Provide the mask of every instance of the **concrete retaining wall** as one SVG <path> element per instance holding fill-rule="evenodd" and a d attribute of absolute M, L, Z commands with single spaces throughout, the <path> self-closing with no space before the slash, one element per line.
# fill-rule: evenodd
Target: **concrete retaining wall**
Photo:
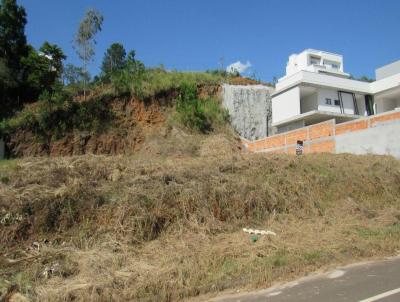
<path fill-rule="evenodd" d="M 380 125 L 374 127 L 354 132 L 346 133 L 345 134 L 336 136 L 336 153 L 370 154 L 392 155 L 400 159 L 400 120 L 378 124 Z"/>
<path fill-rule="evenodd" d="M 244 146 L 251 152 L 266 152 L 296 154 L 297 141 L 303 141 L 303 153 L 316 153 L 327 152 L 331 153 L 378 154 L 388 154 L 400 158 L 400 110 L 395 110 L 378 115 L 364 118 L 340 124 L 336 124 L 334 119 L 306 127 L 254 141 L 242 139 Z"/>
<path fill-rule="evenodd" d="M 224 107 L 228 110 L 232 125 L 241 137 L 252 140 L 261 138 L 272 135 L 272 126 L 271 128 L 272 118 L 271 99 L 270 94 L 271 88 L 261 85 L 232 85 L 224 84 L 222 94 Z"/>

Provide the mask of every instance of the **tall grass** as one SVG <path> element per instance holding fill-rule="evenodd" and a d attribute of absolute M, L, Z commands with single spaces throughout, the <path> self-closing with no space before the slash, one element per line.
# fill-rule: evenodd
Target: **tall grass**
<path fill-rule="evenodd" d="M 20 286 L 35 301 L 178 301 L 190 297 L 231 288 L 266 286 L 277 280 L 283 280 L 304 274 L 325 265 L 371 257 L 393 255 L 400 247 L 400 209 L 399 196 L 400 162 L 390 157 L 318 154 L 299 157 L 280 155 L 232 154 L 221 153 L 214 155 L 162 158 L 148 156 L 143 158 L 132 157 L 80 156 L 65 158 L 40 158 L 19 160 L 18 169 L 7 171 L 7 181 L 0 183 L 0 221 L 6 221 L 0 227 L 0 255 L 19 249 L 24 251 L 21 257 L 16 251 L 15 258 L 25 261 L 9 263 L 1 257 L 0 280 L 5 279 Z M 244 226 L 276 231 L 277 236 L 261 237 L 256 241 L 241 230 Z M 34 258 L 25 257 L 26 249 L 34 240 L 40 243 L 40 254 L 35 251 Z M 43 270 L 56 264 L 58 270 L 48 279 L 43 277 Z M 22 273 L 27 279 L 20 283 L 18 278 Z"/>
<path fill-rule="evenodd" d="M 28 130 L 35 134 L 40 141 L 46 141 L 51 138 L 57 139 L 62 137 L 74 130 L 94 132 L 100 132 L 108 127 L 113 118 L 113 114 L 109 106 L 110 96 L 104 95 L 93 98 L 86 102 L 77 102 L 72 100 L 72 96 L 64 91 L 61 95 L 50 96 L 46 95 L 39 100 L 36 106 L 32 106 L 21 111 L 11 118 L 0 122 L 0 134 L 7 135 L 19 130 Z"/>
<path fill-rule="evenodd" d="M 176 120 L 188 128 L 204 133 L 210 132 L 216 128 L 225 125 L 228 121 L 228 113 L 220 104 L 217 99 L 199 99 L 197 93 L 197 87 L 195 83 L 183 82 L 179 88 L 180 94 L 176 103 Z"/>
<path fill-rule="evenodd" d="M 191 85 L 202 85 L 219 84 L 225 81 L 229 81 L 232 76 L 222 73 L 200 72 L 187 72 L 169 71 L 159 68 L 155 68 L 151 69 L 146 69 L 141 71 L 140 75 L 135 75 L 133 72 L 128 74 L 123 71 L 122 73 L 113 77 L 111 83 L 112 85 L 118 93 L 127 93 L 134 94 L 142 98 L 147 98 L 172 89 L 178 89 L 183 83 L 187 83 Z"/>

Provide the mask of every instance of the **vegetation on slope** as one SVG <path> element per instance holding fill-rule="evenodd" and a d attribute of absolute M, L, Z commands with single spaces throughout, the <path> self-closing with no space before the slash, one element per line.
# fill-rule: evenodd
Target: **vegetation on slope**
<path fill-rule="evenodd" d="M 258 83 L 254 80 L 242 78 L 237 72 L 228 73 L 223 70 L 211 70 L 203 72 L 188 72 L 168 71 L 162 65 L 157 68 L 148 68 L 137 58 L 134 50 L 126 51 L 122 43 L 112 43 L 105 53 L 99 74 L 92 78 L 88 72 L 88 64 L 95 53 L 96 35 L 101 32 L 104 18 L 98 10 L 91 9 L 86 12 L 79 25 L 73 41 L 73 46 L 82 62 L 82 67 L 63 63 L 67 58 L 60 47 L 46 42 L 37 51 L 29 44 L 24 33 L 27 20 L 25 9 L 14 0 L 0 0 L 0 91 L 2 96 L 0 100 L 0 138 L 6 141 L 7 156 L 13 157 L 39 155 L 69 155 L 90 152 L 111 154 L 136 152 L 139 144 L 146 140 L 147 134 L 143 126 L 132 117 L 142 115 L 152 116 L 156 106 L 160 116 L 172 127 L 204 133 L 214 131 L 226 123 L 227 116 L 220 106 L 218 98 L 219 87 L 223 83 Z M 161 123 L 149 119 L 148 124 Z M 79 146 L 71 146 L 79 141 Z M 211 91 L 202 94 L 207 88 Z M 89 149 L 87 143 L 92 144 Z"/>
<path fill-rule="evenodd" d="M 199 151 L 194 155 L 156 157 L 143 154 L 132 157 L 83 156 L 79 157 L 11 161 L 0 164 L 1 262 L 0 276 L 3 295 L 13 283 L 27 296 L 37 301 L 172 301 L 233 288 L 267 286 L 274 282 L 298 276 L 324 266 L 367 258 L 394 254 L 400 247 L 400 163 L 391 157 L 336 155 L 322 154 L 302 157 L 247 155 L 237 153 L 235 143 L 222 136 L 192 137 L 199 145 Z M 261 237 L 253 243 L 249 235 L 240 230 L 244 227 L 274 230 L 278 236 Z"/>
<path fill-rule="evenodd" d="M 224 130 L 228 122 L 228 114 L 222 107 L 219 99 L 215 94 L 219 86 L 207 91 L 210 86 L 199 86 L 188 80 L 164 95 L 158 95 L 146 100 L 140 99 L 134 96 L 121 96 L 111 93 L 103 93 L 92 96 L 86 101 L 72 100 L 71 94 L 64 90 L 51 94 L 44 94 L 38 102 L 27 107 L 12 117 L 0 123 L 0 134 L 7 138 L 10 156 L 37 155 L 62 155 L 54 150 L 60 143 L 69 146 L 83 135 L 87 137 L 99 137 L 103 134 L 116 137 L 114 142 L 118 145 L 126 145 L 117 152 L 130 154 L 137 151 L 134 145 L 127 145 L 126 142 L 138 139 L 145 141 L 147 134 L 146 130 L 140 121 L 146 115 L 145 123 L 155 129 L 162 127 L 169 133 L 171 129 L 176 128 L 191 132 L 207 133 Z M 113 150 L 97 149 L 96 153 L 109 153 Z M 75 138 L 69 143 L 65 140 L 71 136 Z M 161 118 L 155 118 L 155 113 Z M 132 132 L 135 136 L 129 136 Z M 205 94 L 201 90 L 205 90 Z"/>

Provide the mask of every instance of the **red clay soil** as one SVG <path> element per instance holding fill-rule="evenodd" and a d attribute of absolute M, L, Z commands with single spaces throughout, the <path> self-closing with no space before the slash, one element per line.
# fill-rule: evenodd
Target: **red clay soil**
<path fill-rule="evenodd" d="M 109 129 L 101 133 L 91 133 L 87 131 L 74 131 L 69 133 L 60 139 L 49 138 L 47 142 L 38 140 L 34 133 L 28 129 L 18 131 L 10 136 L 10 139 L 7 145 L 13 156 L 17 157 L 40 156 L 67 156 L 87 154 L 105 154 L 109 155 L 124 154 L 131 154 L 140 150 L 148 135 L 152 135 L 158 133 L 165 136 L 167 114 L 179 92 L 175 89 L 174 90 L 163 92 L 153 97 L 143 100 L 133 97 L 117 98 L 111 101 L 111 109 L 115 117 Z M 221 85 L 203 85 L 198 88 L 199 98 L 215 97 L 221 94 Z"/>
<path fill-rule="evenodd" d="M 62 156 L 79 155 L 88 153 L 95 154 L 129 154 L 138 150 L 145 139 L 147 132 L 152 131 L 162 127 L 165 123 L 166 117 L 166 110 L 171 104 L 171 99 L 167 95 L 144 101 L 134 98 L 114 99 L 110 105 L 115 116 L 112 127 L 104 133 L 94 133 L 75 131 L 58 140 L 51 140 L 48 142 L 39 142 L 36 136 L 30 130 L 24 130 L 18 131 L 11 136 L 8 146 L 14 155 L 18 157 L 51 155 L 49 156 Z"/>
<path fill-rule="evenodd" d="M 230 79 L 229 83 L 235 85 L 259 85 L 272 86 L 268 83 L 262 83 L 256 80 L 251 79 L 247 78 L 239 77 L 235 77 Z"/>

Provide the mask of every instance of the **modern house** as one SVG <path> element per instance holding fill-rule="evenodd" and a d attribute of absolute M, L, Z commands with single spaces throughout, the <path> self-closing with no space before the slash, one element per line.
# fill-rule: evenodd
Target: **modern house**
<path fill-rule="evenodd" d="M 277 128 L 277 132 L 281 133 L 300 128 L 332 119 L 339 123 L 350 121 L 365 116 L 373 115 L 400 108 L 400 61 L 376 69 L 376 81 L 366 82 L 352 79 L 348 73 L 344 72 L 343 59 L 342 55 L 312 49 L 308 49 L 298 54 L 294 54 L 289 57 L 286 69 L 286 75 L 278 80 L 275 90 L 272 94 L 272 126 Z"/>

